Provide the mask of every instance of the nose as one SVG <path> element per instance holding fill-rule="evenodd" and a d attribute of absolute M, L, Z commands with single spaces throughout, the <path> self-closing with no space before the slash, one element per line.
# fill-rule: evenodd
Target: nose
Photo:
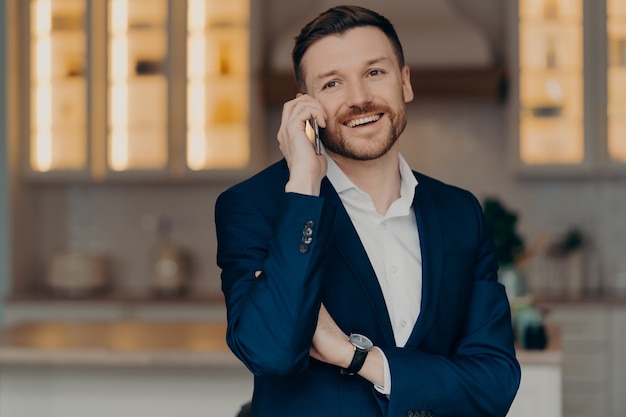
<path fill-rule="evenodd" d="M 369 89 L 364 80 L 360 79 L 361 80 L 354 80 L 348 84 L 348 87 L 346 93 L 346 104 L 351 107 L 358 106 L 371 102 L 372 98 Z"/>

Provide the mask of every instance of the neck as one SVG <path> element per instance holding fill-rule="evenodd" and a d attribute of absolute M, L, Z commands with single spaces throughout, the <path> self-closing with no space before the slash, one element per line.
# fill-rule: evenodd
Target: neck
<path fill-rule="evenodd" d="M 329 156 L 333 159 L 350 180 L 358 187 L 369 195 L 378 213 L 384 215 L 393 202 L 400 198 L 401 179 L 399 167 L 399 155 L 396 145 L 390 151 L 379 159 L 368 161 L 358 161 L 345 158 L 329 152 Z"/>

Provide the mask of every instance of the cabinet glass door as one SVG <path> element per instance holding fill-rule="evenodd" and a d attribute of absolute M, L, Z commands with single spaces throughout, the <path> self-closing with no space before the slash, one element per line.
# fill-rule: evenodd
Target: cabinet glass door
<path fill-rule="evenodd" d="M 168 0 L 109 0 L 108 5 L 108 137 L 107 156 L 108 168 L 113 171 L 154 170 L 163 170 L 167 168 L 168 160 L 168 11 Z"/>
<path fill-rule="evenodd" d="M 520 100 L 519 153 L 522 163 L 528 165 L 546 165 L 581 164 L 585 157 L 583 115 L 583 53 L 582 0 L 519 0 L 519 70 Z"/>
<path fill-rule="evenodd" d="M 37 172 L 60 171 L 78 171 L 86 169 L 88 152 L 87 147 L 87 83 L 86 79 L 87 59 L 87 36 L 85 28 L 86 14 L 86 0 L 31 0 L 30 5 L 30 131 L 29 164 L 31 169 Z"/>
<path fill-rule="evenodd" d="M 608 150 L 609 156 L 614 162 L 626 163 L 626 0 L 607 0 L 608 53 L 608 101 L 607 108 L 608 130 Z"/>
<path fill-rule="evenodd" d="M 187 123 L 186 158 L 188 168 L 195 171 L 214 169 L 234 169 L 246 167 L 250 160 L 249 109 L 250 84 L 249 75 L 249 0 L 188 0 L 187 17 Z"/>

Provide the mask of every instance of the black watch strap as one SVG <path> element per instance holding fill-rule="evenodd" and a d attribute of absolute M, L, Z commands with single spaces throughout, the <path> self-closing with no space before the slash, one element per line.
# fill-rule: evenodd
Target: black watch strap
<path fill-rule="evenodd" d="M 350 364 L 347 368 L 341 369 L 341 373 L 347 375 L 355 375 L 363 366 L 365 362 L 369 350 L 361 349 L 355 346 L 355 350 L 354 355 Z"/>

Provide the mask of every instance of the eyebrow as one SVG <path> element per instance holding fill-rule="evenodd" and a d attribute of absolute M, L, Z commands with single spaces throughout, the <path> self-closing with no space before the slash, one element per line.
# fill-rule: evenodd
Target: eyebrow
<path fill-rule="evenodd" d="M 390 61 L 390 58 L 385 56 L 382 56 L 372 59 L 369 60 L 365 63 L 367 67 L 384 61 Z M 338 70 L 331 70 L 329 71 L 321 74 L 317 77 L 316 78 L 318 81 L 332 76 L 336 74 L 337 74 Z"/>

